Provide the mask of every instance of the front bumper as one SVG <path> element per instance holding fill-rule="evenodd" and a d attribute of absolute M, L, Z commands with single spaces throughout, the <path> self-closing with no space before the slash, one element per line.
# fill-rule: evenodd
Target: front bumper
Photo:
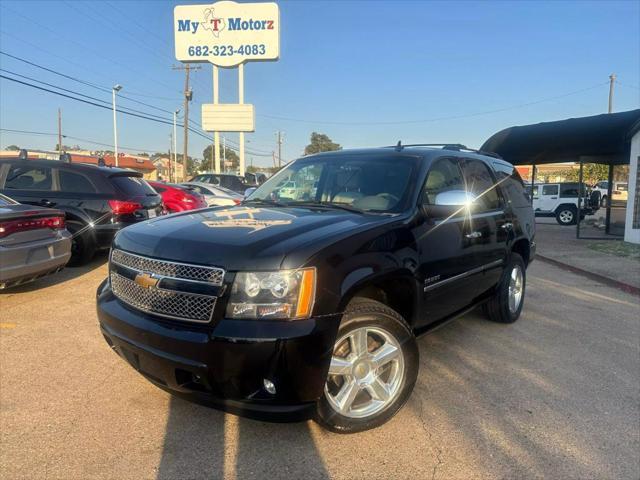
<path fill-rule="evenodd" d="M 294 421 L 308 418 L 313 411 L 316 401 L 322 394 L 340 318 L 339 314 L 295 321 L 257 321 L 224 319 L 213 325 L 205 326 L 161 319 L 126 306 L 116 299 L 106 279 L 97 290 L 97 307 L 101 330 L 108 344 L 141 374 L 158 386 L 179 396 L 248 417 L 274 421 Z M 276 386 L 276 394 L 269 393 L 264 385 L 265 378 Z"/>

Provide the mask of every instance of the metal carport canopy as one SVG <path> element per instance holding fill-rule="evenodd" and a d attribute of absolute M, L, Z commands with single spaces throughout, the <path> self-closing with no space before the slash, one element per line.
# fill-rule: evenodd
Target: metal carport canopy
<path fill-rule="evenodd" d="M 507 128 L 491 136 L 481 147 L 482 151 L 495 152 L 514 165 L 523 165 L 568 162 L 602 163 L 612 165 L 628 164 L 630 157 L 630 139 L 640 128 L 640 109 L 624 112 L 569 119 Z"/>

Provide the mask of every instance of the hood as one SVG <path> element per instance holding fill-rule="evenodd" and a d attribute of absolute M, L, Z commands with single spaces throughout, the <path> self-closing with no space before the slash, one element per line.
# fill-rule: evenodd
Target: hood
<path fill-rule="evenodd" d="M 260 208 L 244 206 L 233 206 L 185 212 L 138 223 L 122 230 L 114 240 L 114 247 L 141 255 L 181 262 L 219 266 L 229 271 L 250 269 L 259 270 L 278 269 L 282 267 L 286 256 L 296 253 L 297 262 L 303 262 L 323 247 L 358 232 L 389 221 L 389 216 L 367 215 L 335 210 L 299 208 Z M 297 265 L 286 265 L 287 268 L 300 267 L 303 263 Z"/>

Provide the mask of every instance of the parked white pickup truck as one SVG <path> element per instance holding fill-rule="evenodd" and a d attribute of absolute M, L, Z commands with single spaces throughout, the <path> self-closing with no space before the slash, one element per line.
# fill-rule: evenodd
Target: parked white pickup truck
<path fill-rule="evenodd" d="M 628 195 L 628 182 L 614 181 L 612 186 L 611 199 L 613 201 L 627 201 Z M 607 206 L 608 198 L 608 181 L 599 181 L 594 187 L 592 191 L 599 192 L 600 200 L 600 206 L 604 207 Z"/>
<path fill-rule="evenodd" d="M 534 184 L 533 188 L 529 185 L 527 190 L 533 199 L 533 208 L 536 216 L 545 217 L 555 217 L 557 221 L 560 225 L 572 225 L 577 222 L 578 216 L 579 182 L 567 182 L 565 183 L 544 183 Z M 599 203 L 598 199 L 594 199 L 590 190 L 587 186 L 583 184 L 582 192 L 582 196 L 580 204 L 581 210 L 580 217 L 581 221 L 585 216 L 594 214 L 599 209 Z"/>

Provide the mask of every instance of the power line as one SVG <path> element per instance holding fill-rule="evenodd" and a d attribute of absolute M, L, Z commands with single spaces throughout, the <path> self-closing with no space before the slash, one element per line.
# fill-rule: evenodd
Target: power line
<path fill-rule="evenodd" d="M 62 77 L 75 81 L 107 93 L 111 93 L 111 89 L 105 86 L 101 86 L 57 71 L 36 63 L 0 50 L 0 54 L 4 55 L 27 64 Z M 132 99 L 125 95 L 120 94 L 119 97 L 123 98 L 135 103 L 139 104 L 167 113 L 172 113 L 171 111 L 157 107 L 135 99 Z"/>
<path fill-rule="evenodd" d="M 22 130 L 10 129 L 4 128 L 0 128 L 0 131 L 4 131 L 13 133 L 24 134 L 36 135 L 49 136 L 57 136 L 57 133 L 42 132 Z M 103 143 L 88 139 L 67 135 L 63 134 L 61 138 L 66 138 L 78 141 L 81 141 L 97 145 L 111 147 L 115 145 Z M 122 149 L 127 150 L 139 152 L 144 152 L 165 153 L 154 149 L 140 148 L 122 146 Z"/>
<path fill-rule="evenodd" d="M 90 101 L 71 96 L 63 93 L 51 90 L 16 79 L 4 75 L 0 75 L 1 78 L 40 90 L 81 102 L 112 111 L 112 107 L 103 105 Z M 167 121 L 122 110 L 117 110 L 121 113 L 139 118 L 141 118 L 168 125 L 173 125 L 172 121 Z"/>
<path fill-rule="evenodd" d="M 640 87 L 638 86 L 622 83 L 616 80 L 615 83 L 622 86 L 629 88 L 640 90 Z"/>
<path fill-rule="evenodd" d="M 609 84 L 609 81 L 593 85 L 589 87 L 560 95 L 539 100 L 515 105 L 492 110 L 482 111 L 473 113 L 417 120 L 397 121 L 365 122 L 344 122 L 317 120 L 312 120 L 279 116 L 264 114 L 259 114 L 256 116 L 272 119 L 301 123 L 313 124 L 342 125 L 354 126 L 361 125 L 392 125 L 415 124 L 435 122 L 439 121 L 457 119 L 467 118 L 501 112 L 533 105 L 585 92 Z"/>
<path fill-rule="evenodd" d="M 73 90 L 67 89 L 24 75 L 15 72 L 0 68 L 0 71 L 36 82 L 54 88 L 86 98 L 103 103 L 107 105 L 111 105 L 111 103 L 105 100 L 104 100 L 77 92 Z M 158 118 L 163 119 L 163 118 L 157 115 L 142 111 L 134 109 L 124 106 L 125 107 L 120 107 L 118 111 L 122 111 L 125 109 L 133 112 Z"/>
<path fill-rule="evenodd" d="M 32 23 L 66 41 L 77 45 L 87 51 L 91 52 L 96 58 L 100 58 L 120 67 L 137 73 L 148 78 L 152 81 L 173 91 L 174 87 L 159 81 L 154 77 L 143 71 L 139 71 L 129 66 L 123 64 L 117 61 L 103 56 L 101 52 L 87 47 L 87 45 L 74 40 L 60 35 L 60 30 L 54 30 L 31 18 L 7 6 L 6 3 L 2 3 L 2 7 L 8 10 Z"/>

